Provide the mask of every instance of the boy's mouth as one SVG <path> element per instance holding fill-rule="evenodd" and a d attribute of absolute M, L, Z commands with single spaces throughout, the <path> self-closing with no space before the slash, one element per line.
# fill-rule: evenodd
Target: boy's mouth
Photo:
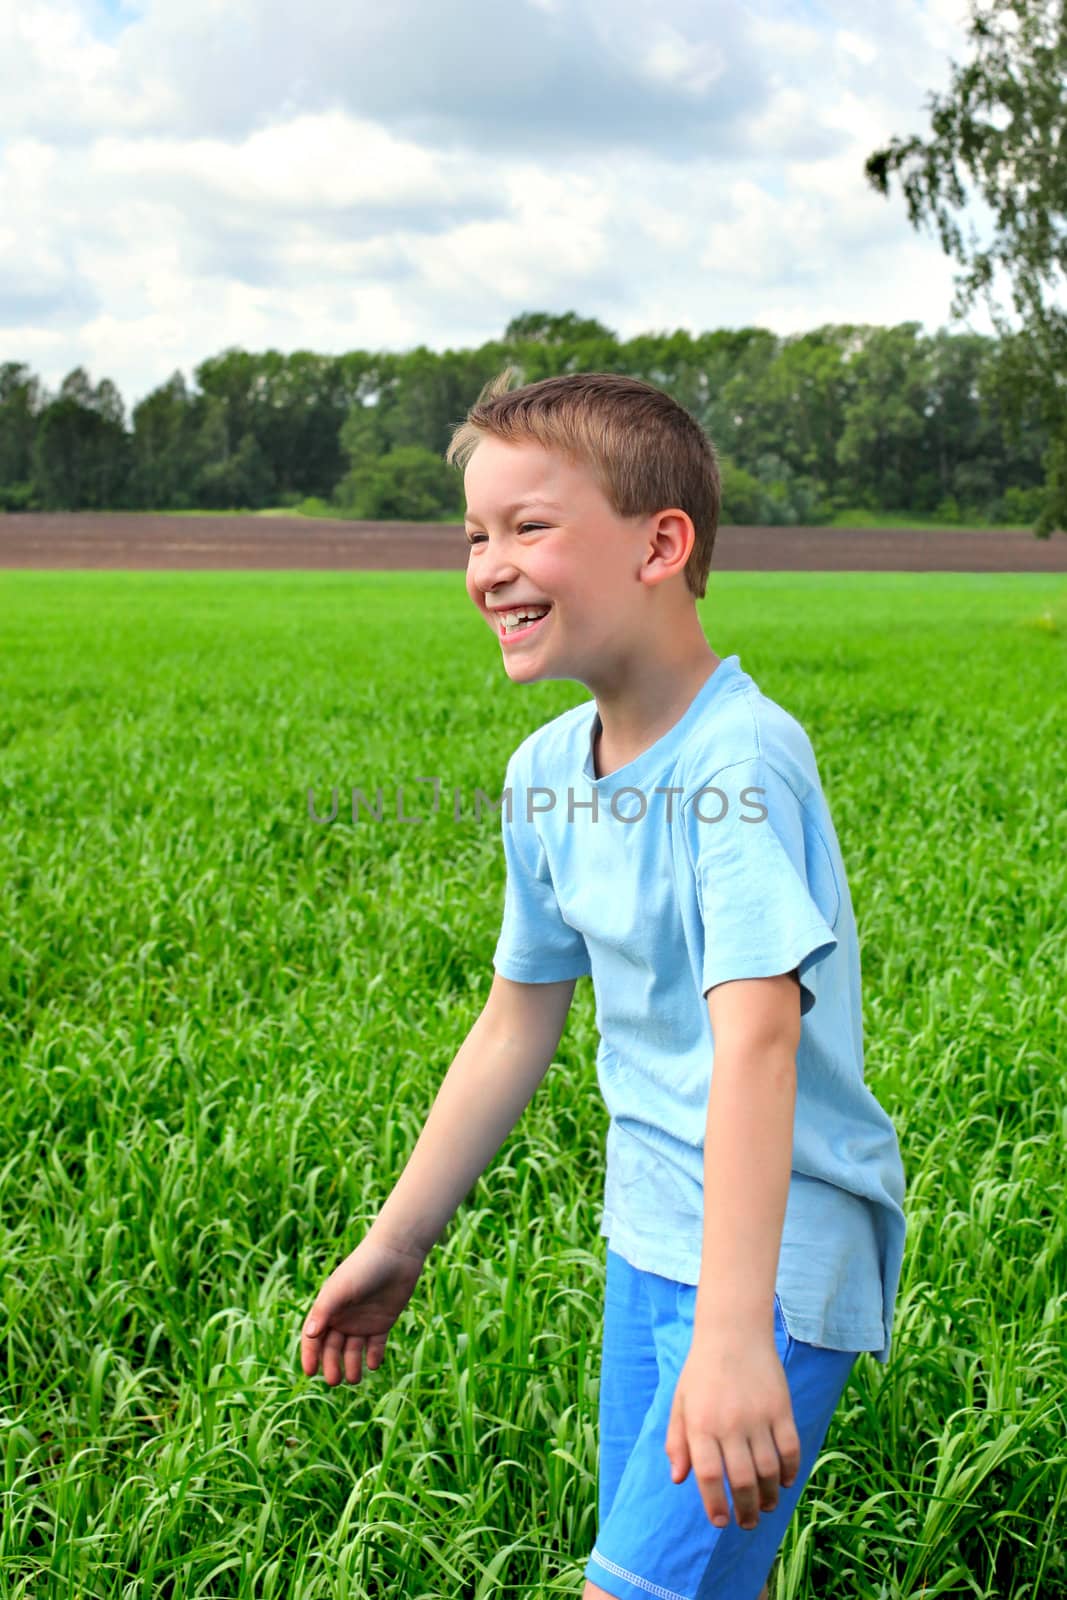
<path fill-rule="evenodd" d="M 497 621 L 498 634 L 502 642 L 512 642 L 529 636 L 540 627 L 548 615 L 551 607 L 539 606 L 520 608 L 499 613 Z"/>

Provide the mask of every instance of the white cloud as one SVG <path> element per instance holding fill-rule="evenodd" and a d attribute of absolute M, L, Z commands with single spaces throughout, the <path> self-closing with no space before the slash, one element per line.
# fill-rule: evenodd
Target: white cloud
<path fill-rule="evenodd" d="M 675 85 L 684 92 L 702 94 L 720 80 L 725 72 L 727 64 L 722 50 L 714 41 L 694 42 L 686 38 L 674 28 L 664 27 L 660 31 L 646 59 L 645 70 L 650 78 L 666 85 Z"/>
<path fill-rule="evenodd" d="M 518 306 L 538 305 L 547 281 L 579 280 L 602 266 L 608 257 L 607 223 L 612 204 L 610 189 L 600 182 L 567 174 L 548 175 L 531 166 L 514 169 L 508 176 L 509 212 L 498 220 L 463 223 L 436 241 L 421 263 L 423 284 L 430 294 L 481 295 Z"/>
<path fill-rule="evenodd" d="M 834 36 L 833 42 L 836 48 L 853 57 L 864 66 L 871 66 L 877 58 L 877 48 L 871 39 L 863 37 L 848 29 L 839 29 Z"/>
<path fill-rule="evenodd" d="M 118 47 L 95 36 L 86 9 L 73 0 L 0 0 L 0 137 L 35 133 L 64 145 L 87 130 L 136 129 L 160 123 L 176 113 L 176 97 L 167 82 L 148 61 L 137 74 L 123 71 Z"/>
<path fill-rule="evenodd" d="M 236 143 L 217 139 L 100 139 L 90 155 L 96 173 L 146 185 L 151 193 L 212 193 L 233 206 L 262 214 L 266 205 L 285 214 L 294 211 L 340 210 L 362 205 L 397 212 L 416 207 L 435 208 L 445 186 L 454 205 L 474 204 L 486 187 L 484 177 L 474 173 L 467 158 L 450 157 L 397 138 L 373 123 L 361 122 L 336 110 L 316 116 L 305 114 L 254 132 Z"/>
<path fill-rule="evenodd" d="M 95 0 L 0 0 L 5 49 L 0 68 L 0 298 L 0 359 L 27 359 L 53 388 L 76 363 L 115 379 L 130 403 L 166 378 L 233 343 L 254 349 L 452 348 L 498 336 L 518 311 L 571 309 L 598 318 L 627 338 L 643 330 L 762 324 L 789 333 L 827 321 L 945 321 L 953 272 L 935 242 L 912 233 L 899 195 L 886 203 L 865 183 L 863 162 L 880 141 L 923 127 L 925 93 L 948 83 L 948 54 L 962 55 L 966 0 L 889 0 L 862 16 L 852 0 L 823 0 L 818 20 L 786 1 L 668 0 L 650 12 L 644 0 L 542 0 L 503 9 L 493 0 L 445 11 L 432 0 L 397 0 L 383 11 L 308 0 L 299 13 L 272 0 L 144 0 L 94 34 Z"/>

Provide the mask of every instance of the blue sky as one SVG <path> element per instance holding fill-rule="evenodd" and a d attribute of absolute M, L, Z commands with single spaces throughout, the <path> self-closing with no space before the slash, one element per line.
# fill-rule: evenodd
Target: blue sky
<path fill-rule="evenodd" d="M 789 334 L 829 321 L 946 323 L 953 275 L 936 242 L 909 229 L 900 196 L 886 203 L 865 184 L 863 159 L 891 135 L 925 128 L 924 97 L 947 83 L 950 56 L 965 54 L 965 0 L 884 0 L 876 9 L 838 0 L 663 0 L 651 9 L 644 0 L 399 0 L 379 9 L 308 0 L 299 8 L 275 0 L 0 0 L 0 360 L 26 360 L 53 389 L 76 364 L 116 381 L 128 403 L 224 347 L 333 350 L 467 347 L 498 335 L 521 310 L 573 311 L 597 317 L 623 337 L 653 329 L 761 325 Z"/>
<path fill-rule="evenodd" d="M 87 5 L 83 10 L 87 26 L 96 37 L 110 41 L 137 17 L 136 9 L 122 0 L 93 0 L 92 4 Z"/>

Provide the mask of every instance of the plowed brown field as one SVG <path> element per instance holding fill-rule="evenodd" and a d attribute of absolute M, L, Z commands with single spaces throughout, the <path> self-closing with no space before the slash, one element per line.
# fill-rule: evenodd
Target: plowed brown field
<path fill-rule="evenodd" d="M 0 514 L 0 568 L 155 570 L 464 570 L 468 550 L 461 526 L 390 522 L 351 522 L 288 516 L 186 517 L 133 513 Z M 1067 572 L 1067 536 L 1061 533 L 1040 541 L 1027 531 L 946 529 L 930 532 L 813 527 L 725 527 L 717 533 L 713 570 L 853 570 L 991 572 Z"/>

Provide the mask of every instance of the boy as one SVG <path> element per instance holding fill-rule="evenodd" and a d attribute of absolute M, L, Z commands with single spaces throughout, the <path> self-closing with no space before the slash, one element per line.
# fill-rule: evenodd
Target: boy
<path fill-rule="evenodd" d="M 598 1535 L 585 1569 L 584 1599 L 756 1600 L 860 1350 L 887 1362 L 904 1239 L 904 1178 L 894 1126 L 864 1082 L 859 955 L 848 883 L 809 741 L 797 721 L 761 693 L 736 656 L 719 659 L 706 640 L 694 602 L 705 593 L 721 497 L 714 450 L 693 417 L 659 389 L 619 374 L 571 374 L 509 390 L 510 369 L 485 388 L 445 456 L 465 466 L 469 597 L 497 636 L 512 683 L 575 678 L 594 695 L 525 738 L 509 760 L 502 830 L 508 875 L 491 995 L 446 1077 L 409 1163 L 367 1237 L 327 1280 L 304 1323 L 303 1371 L 359 1382 L 363 1353 L 374 1368 L 435 1240 L 522 1112 L 555 1056 L 577 977 L 591 975 L 597 1002 L 598 1078 L 610 1116 L 603 1216 L 607 1269 L 600 1407 Z"/>

